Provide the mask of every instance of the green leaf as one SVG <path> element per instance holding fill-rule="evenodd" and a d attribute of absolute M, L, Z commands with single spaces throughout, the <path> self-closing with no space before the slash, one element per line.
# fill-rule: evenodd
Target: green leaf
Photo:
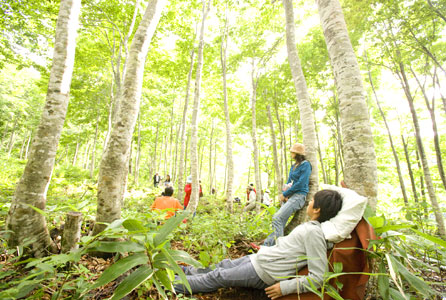
<path fill-rule="evenodd" d="M 171 268 L 178 274 L 182 281 L 182 282 L 186 287 L 191 294 L 192 292 L 190 286 L 187 280 L 186 276 L 182 270 L 177 264 L 173 258 L 171 257 L 169 253 L 166 249 L 162 248 L 161 250 L 165 256 L 169 263 Z"/>
<path fill-rule="evenodd" d="M 100 241 L 95 247 L 90 248 L 89 252 L 90 251 L 94 251 L 111 253 L 120 252 L 140 252 L 145 250 L 145 248 L 141 245 L 131 241 L 115 242 L 104 241 Z"/>
<path fill-rule="evenodd" d="M 166 270 L 159 270 L 155 272 L 154 277 L 156 277 L 163 285 L 164 286 L 168 289 L 172 291 L 173 291 L 173 286 L 171 281 L 169 278 Z"/>
<path fill-rule="evenodd" d="M 389 277 L 384 275 L 378 275 L 378 289 L 380 294 L 383 299 L 388 299 L 390 298 L 389 289 Z M 387 272 L 384 262 L 381 262 L 380 266 L 379 267 L 379 272 L 381 273 L 385 273 Z"/>
<path fill-rule="evenodd" d="M 155 279 L 156 273 L 153 279 L 152 277 L 153 284 L 154 283 L 157 290 L 163 298 L 167 300 L 168 298 L 164 290 L 161 285 L 158 281 L 156 277 Z"/>
<path fill-rule="evenodd" d="M 104 271 L 97 281 L 88 289 L 91 290 L 104 285 L 112 281 L 120 276 L 129 270 L 136 266 L 147 263 L 148 257 L 143 253 L 137 253 L 119 260 Z"/>
<path fill-rule="evenodd" d="M 335 273 L 339 273 L 342 272 L 343 268 L 343 264 L 340 262 L 335 262 L 333 266 L 333 269 Z"/>
<path fill-rule="evenodd" d="M 426 295 L 430 295 L 434 293 L 425 281 L 411 273 L 401 262 L 392 256 L 391 255 L 392 264 L 397 267 L 396 268 L 397 270 L 401 275 L 410 285 L 412 287 L 415 289 L 424 296 Z"/>
<path fill-rule="evenodd" d="M 157 246 L 164 242 L 167 238 L 167 237 L 183 220 L 190 213 L 186 211 L 168 219 L 166 223 L 164 224 L 156 235 L 154 239 L 154 243 L 156 247 Z"/>
<path fill-rule="evenodd" d="M 446 251 L 446 241 L 445 241 L 441 239 L 427 234 L 413 228 L 411 228 L 412 231 L 416 233 L 420 236 L 445 248 Z"/>
<path fill-rule="evenodd" d="M 210 257 L 208 252 L 206 251 L 202 251 L 199 253 L 199 257 L 202 264 L 207 267 L 209 264 L 211 260 L 211 257 Z"/>
<path fill-rule="evenodd" d="M 28 206 L 40 214 L 45 217 L 50 217 L 47 215 L 49 214 L 44 211 L 36 207 L 29 204 L 25 204 L 27 203 L 24 204 Z"/>
<path fill-rule="evenodd" d="M 111 299 L 112 300 L 117 300 L 122 298 L 128 294 L 145 281 L 149 279 L 153 274 L 153 270 L 147 265 L 142 265 L 135 271 L 125 278 L 121 283 L 116 289 Z"/>
<path fill-rule="evenodd" d="M 126 219 L 122 224 L 124 228 L 131 232 L 132 231 L 147 231 L 147 227 L 146 229 L 138 220 L 132 219 Z"/>
<path fill-rule="evenodd" d="M 197 268 L 202 268 L 203 266 L 200 262 L 191 257 L 187 252 L 180 250 L 173 250 L 169 249 L 168 251 L 175 261 L 179 262 L 183 262 L 189 265 L 191 265 Z"/>
<path fill-rule="evenodd" d="M 385 225 L 385 218 L 381 216 L 375 216 L 368 218 L 369 221 L 372 226 L 376 231 L 378 227 L 379 229 Z"/>
<path fill-rule="evenodd" d="M 391 299 L 396 300 L 407 300 L 406 296 L 401 294 L 399 291 L 393 288 L 390 288 L 389 292 L 391 296 Z"/>
<path fill-rule="evenodd" d="M 384 226 L 377 228 L 373 227 L 375 228 L 376 233 L 380 234 L 384 232 L 390 231 L 391 230 L 395 230 L 397 231 L 403 229 L 408 229 L 416 227 L 413 225 L 403 224 L 401 225 L 390 225 Z"/>

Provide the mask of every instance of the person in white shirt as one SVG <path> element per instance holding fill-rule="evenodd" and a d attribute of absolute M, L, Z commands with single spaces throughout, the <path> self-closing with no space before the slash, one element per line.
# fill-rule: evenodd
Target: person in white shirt
<path fill-rule="evenodd" d="M 267 205 L 265 206 L 270 206 L 271 204 L 271 200 L 269 194 L 270 193 L 269 189 L 266 189 L 263 195 L 263 204 Z"/>
<path fill-rule="evenodd" d="M 250 211 L 255 209 L 256 205 L 256 193 L 254 190 L 253 186 L 249 185 L 248 185 L 247 189 L 247 193 L 249 193 L 249 197 L 248 199 L 247 206 L 243 209 L 243 213 L 244 212 Z"/>

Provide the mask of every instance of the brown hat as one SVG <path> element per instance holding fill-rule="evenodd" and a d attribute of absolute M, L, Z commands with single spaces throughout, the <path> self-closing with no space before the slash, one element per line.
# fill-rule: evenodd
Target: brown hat
<path fill-rule="evenodd" d="M 297 153 L 295 154 L 305 155 L 305 148 L 303 144 L 297 143 L 295 144 L 290 148 L 290 152 Z"/>

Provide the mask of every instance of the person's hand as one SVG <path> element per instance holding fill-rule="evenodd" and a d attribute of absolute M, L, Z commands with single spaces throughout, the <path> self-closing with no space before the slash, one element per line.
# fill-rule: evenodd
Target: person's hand
<path fill-rule="evenodd" d="M 265 289 L 265 291 L 268 297 L 274 300 L 282 296 L 282 293 L 280 287 L 280 283 L 277 283 Z"/>
<path fill-rule="evenodd" d="M 286 200 L 285 201 L 286 198 L 282 195 L 284 194 L 280 194 L 279 197 L 279 201 L 281 202 L 285 202 Z"/>

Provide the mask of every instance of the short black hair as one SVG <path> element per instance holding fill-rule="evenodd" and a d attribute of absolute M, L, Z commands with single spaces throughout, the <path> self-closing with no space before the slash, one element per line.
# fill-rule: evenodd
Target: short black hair
<path fill-rule="evenodd" d="M 314 199 L 313 208 L 320 208 L 320 215 L 317 220 L 321 223 L 330 219 L 337 215 L 337 213 L 341 210 L 342 206 L 342 196 L 338 192 L 333 190 L 326 189 L 318 192 L 314 195 Z"/>
<path fill-rule="evenodd" d="M 165 188 L 164 193 L 165 196 L 169 196 L 169 197 L 173 195 L 174 189 L 173 191 L 173 187 L 169 186 Z"/>

